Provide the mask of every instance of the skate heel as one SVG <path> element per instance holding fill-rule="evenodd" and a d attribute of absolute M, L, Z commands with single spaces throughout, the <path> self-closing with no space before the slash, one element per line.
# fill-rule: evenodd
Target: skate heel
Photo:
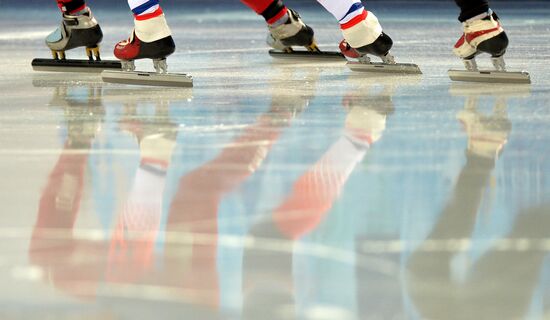
<path fill-rule="evenodd" d="M 168 69 L 167 61 L 166 58 L 162 58 L 160 59 L 153 59 L 153 64 L 155 71 L 159 74 L 166 74 Z"/>
<path fill-rule="evenodd" d="M 73 49 L 79 47 L 87 47 L 91 48 L 96 47 L 101 42 L 103 38 L 103 34 L 101 29 L 99 25 L 94 26 L 87 29 L 75 29 L 73 30 L 66 47 L 65 50 Z"/>
<path fill-rule="evenodd" d="M 320 50 L 317 45 L 315 41 L 314 41 L 308 46 L 306 46 L 307 51 L 310 52 L 320 52 Z"/>
<path fill-rule="evenodd" d="M 464 67 L 465 65 L 466 70 L 471 71 L 476 71 L 478 70 L 477 61 L 475 60 L 475 56 L 472 57 L 467 59 L 463 59 Z"/>
<path fill-rule="evenodd" d="M 101 61 L 100 51 L 99 50 L 99 46 L 96 45 L 96 46 L 86 48 L 86 54 L 87 56 L 89 61 Z"/>
<path fill-rule="evenodd" d="M 66 60 L 66 56 L 65 51 L 51 50 L 51 52 L 53 60 L 58 61 L 62 60 Z"/>
<path fill-rule="evenodd" d="M 374 55 L 379 57 L 383 57 L 387 55 L 392 47 L 393 43 L 392 39 L 386 34 L 384 32 L 372 43 L 368 45 L 361 47 L 355 49 L 361 54 L 369 54 Z"/>
<path fill-rule="evenodd" d="M 123 71 L 128 72 L 132 72 L 136 69 L 134 60 L 121 60 L 121 67 Z"/>
<path fill-rule="evenodd" d="M 509 41 L 507 36 L 505 32 L 501 32 L 501 33 L 494 37 L 485 41 L 481 42 L 477 47 L 478 50 L 489 54 L 493 57 L 499 57 L 505 54 Z"/>
<path fill-rule="evenodd" d="M 176 48 L 173 38 L 170 36 L 151 42 L 140 42 L 139 47 L 139 54 L 133 58 L 136 60 L 139 59 L 164 59 L 168 56 L 174 53 Z"/>
<path fill-rule="evenodd" d="M 491 60 L 494 67 L 497 71 L 506 71 L 506 65 L 503 56 L 498 56 L 500 57 L 492 57 Z"/>

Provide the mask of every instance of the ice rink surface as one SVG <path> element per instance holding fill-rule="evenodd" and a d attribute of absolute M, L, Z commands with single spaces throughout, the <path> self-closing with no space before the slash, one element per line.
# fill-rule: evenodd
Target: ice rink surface
<path fill-rule="evenodd" d="M 0 319 L 480 319 L 550 319 L 550 8 L 547 3 L 520 1 L 494 4 L 512 41 L 506 58 L 510 69 L 530 71 L 533 85 L 451 84 L 446 69 L 463 67 L 450 51 L 461 30 L 453 3 L 373 2 L 371 7 L 395 43 L 393 53 L 400 62 L 416 62 L 425 74 L 421 76 L 372 76 L 351 73 L 344 64 L 308 63 L 299 64 L 275 63 L 267 54 L 263 21 L 238 3 L 166 4 L 165 10 L 179 50 L 168 60 L 171 71 L 191 73 L 195 80 L 194 89 L 161 89 L 102 83 L 98 75 L 32 72 L 31 58 L 50 57 L 42 39 L 60 23 L 54 3 L 26 9 L 3 7 L 0 13 L 0 183 Z M 115 42 L 128 36 L 133 22 L 123 4 L 114 11 L 100 5 L 93 9 L 104 30 L 103 55 L 109 59 Z M 334 51 L 341 37 L 335 21 L 320 5 L 294 6 L 316 31 L 321 48 Z M 83 49 L 69 52 L 69 58 L 83 58 Z M 479 64 L 489 66 L 487 57 Z M 150 69 L 148 62 L 137 65 Z"/>

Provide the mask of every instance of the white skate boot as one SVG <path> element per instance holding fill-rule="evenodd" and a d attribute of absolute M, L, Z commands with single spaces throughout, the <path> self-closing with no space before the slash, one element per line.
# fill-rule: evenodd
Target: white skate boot
<path fill-rule="evenodd" d="M 371 12 L 366 11 L 365 20 L 349 28 L 342 30 L 344 38 L 340 44 L 340 50 L 347 58 L 357 59 L 357 61 L 352 61 L 348 62 L 348 66 L 354 71 L 394 73 L 409 74 L 421 74 L 419 67 L 415 64 L 408 64 L 396 63 L 394 58 L 389 52 L 393 45 L 392 39 L 382 31 L 382 28 L 376 16 Z M 378 57 L 383 61 L 380 63 L 372 62 L 369 55 Z"/>
<path fill-rule="evenodd" d="M 102 31 L 94 16 L 89 8 L 85 8 L 83 13 L 79 15 L 73 15 L 63 14 L 61 26 L 59 27 L 46 38 L 46 44 L 50 49 L 52 53 L 53 59 L 34 59 L 32 65 L 34 70 L 43 71 L 68 71 L 91 72 L 100 72 L 105 69 L 121 69 L 121 64 L 117 61 L 102 61 L 100 56 L 99 45 L 103 37 Z M 70 60 L 66 59 L 66 51 L 79 47 L 85 47 L 88 60 Z"/>
<path fill-rule="evenodd" d="M 467 71 L 455 70 L 449 70 L 449 75 L 452 80 L 463 81 L 488 82 L 505 83 L 530 83 L 530 75 L 526 72 L 507 72 L 503 56 L 505 54 L 508 44 L 508 38 L 496 14 L 490 10 L 488 12 L 468 20 L 463 23 L 464 32 L 455 45 L 453 49 L 454 54 L 463 60 Z M 475 57 L 482 53 L 486 53 L 491 55 L 491 59 L 494 69 L 492 70 L 479 70 Z"/>

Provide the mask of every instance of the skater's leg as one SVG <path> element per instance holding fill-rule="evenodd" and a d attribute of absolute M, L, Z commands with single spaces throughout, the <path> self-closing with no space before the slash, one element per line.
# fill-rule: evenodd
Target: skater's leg
<path fill-rule="evenodd" d="M 135 32 L 139 39 L 146 42 L 152 42 L 166 37 L 171 36 L 171 32 L 166 22 L 162 8 L 160 7 L 159 0 L 128 0 L 128 4 L 134 15 L 135 21 Z"/>
<path fill-rule="evenodd" d="M 471 68 L 475 69 L 475 64 L 473 59 L 478 53 L 483 52 L 489 53 L 495 58 L 503 56 L 506 50 L 508 43 L 508 39 L 503 29 L 497 16 L 490 8 L 487 0 L 455 0 L 457 4 L 461 9 L 461 13 L 459 19 L 462 23 L 464 32 L 455 45 L 453 50 L 456 55 L 463 59 L 470 60 L 472 64 Z"/>
<path fill-rule="evenodd" d="M 240 0 L 246 5 L 264 18 L 268 26 L 269 32 L 267 39 L 267 43 L 272 47 L 279 50 L 291 51 L 291 46 L 302 46 L 306 47 L 310 50 L 317 50 L 314 41 L 314 33 L 312 29 L 303 22 L 297 12 L 287 8 L 284 4 L 282 0 Z"/>
<path fill-rule="evenodd" d="M 461 23 L 467 20 L 489 11 L 489 5 L 488 0 L 455 0 L 456 4 L 460 7 L 461 11 L 459 18 L 458 18 Z"/>
<path fill-rule="evenodd" d="M 281 0 L 241 0 L 243 3 L 253 10 L 259 15 L 262 15 L 265 20 L 269 25 L 274 26 L 280 25 L 288 20 L 288 10 L 284 4 Z"/>
<path fill-rule="evenodd" d="M 128 71 L 134 70 L 133 60 L 147 58 L 155 60 L 155 70 L 163 73 L 167 71 L 165 61 L 166 57 L 175 52 L 175 45 L 163 11 L 159 4 L 159 0 L 128 0 L 128 3 L 134 15 L 135 28 L 128 40 L 122 41 L 115 46 L 114 55 L 119 59 L 123 61 L 123 68 Z"/>
<path fill-rule="evenodd" d="M 319 0 L 317 1 L 338 20 L 345 40 L 341 45 L 341 49 L 346 56 L 355 57 L 366 54 L 371 54 L 382 57 L 387 55 L 393 43 L 390 37 L 383 33 L 382 28 L 376 16 L 372 12 L 366 11 L 360 0 L 342 0 L 338 1 L 332 0 Z"/>
<path fill-rule="evenodd" d="M 374 14 L 365 10 L 360 0 L 343 0 L 339 1 L 331 0 L 318 0 L 318 2 L 326 8 L 339 22 L 345 39 L 354 48 L 359 48 L 373 43 L 382 33 L 382 28 Z"/>

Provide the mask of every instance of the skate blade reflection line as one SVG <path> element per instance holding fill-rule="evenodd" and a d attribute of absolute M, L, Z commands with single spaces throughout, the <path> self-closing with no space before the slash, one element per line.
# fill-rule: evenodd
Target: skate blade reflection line
<path fill-rule="evenodd" d="M 153 72 L 138 72 L 116 71 L 105 71 L 101 74 L 103 81 L 113 83 L 136 85 L 158 86 L 171 87 L 193 87 L 193 81 L 192 77 L 186 74 L 175 74 L 173 73 L 161 74 Z"/>
<path fill-rule="evenodd" d="M 525 85 L 518 85 L 514 83 L 504 83 L 472 82 L 458 81 L 456 82 L 451 82 L 449 89 L 449 93 L 453 96 L 495 96 L 507 98 L 526 98 L 531 96 L 531 86 Z"/>
<path fill-rule="evenodd" d="M 76 72 L 99 73 L 105 70 L 114 69 L 118 70 L 122 69 L 120 61 L 110 60 L 95 61 L 71 59 L 67 60 L 43 59 L 38 58 L 32 60 L 31 65 L 35 71 L 64 72 Z"/>
<path fill-rule="evenodd" d="M 528 72 L 524 71 L 515 72 L 499 71 L 482 70 L 478 71 L 457 70 L 452 69 L 447 72 L 451 80 L 456 81 L 484 82 L 487 83 L 506 83 L 527 84 L 531 83 L 530 75 Z"/>
<path fill-rule="evenodd" d="M 352 71 L 365 72 L 391 73 L 404 74 L 422 74 L 422 73 L 418 65 L 410 63 L 404 63 L 390 64 L 377 62 L 365 63 L 358 62 L 352 61 L 348 61 L 347 65 Z"/>

